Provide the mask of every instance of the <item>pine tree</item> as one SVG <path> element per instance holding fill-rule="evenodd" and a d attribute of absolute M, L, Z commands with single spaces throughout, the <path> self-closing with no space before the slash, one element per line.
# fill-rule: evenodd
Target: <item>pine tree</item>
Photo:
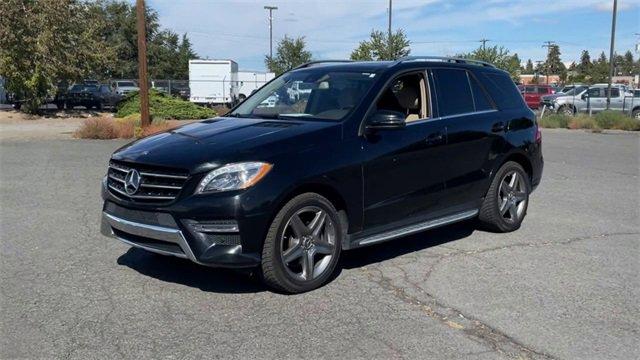
<path fill-rule="evenodd" d="M 534 72 L 534 68 L 533 63 L 531 59 L 528 59 L 525 68 L 524 73 L 527 74 L 533 74 Z"/>
<path fill-rule="evenodd" d="M 409 55 L 410 51 L 410 42 L 406 37 L 402 29 L 400 29 L 391 34 L 391 41 L 389 41 L 389 35 L 385 32 L 376 30 L 372 30 L 369 40 L 362 41 L 357 48 L 353 50 L 350 57 L 352 60 L 361 61 L 369 61 L 374 60 L 378 61 L 385 60 L 395 60 Z"/>

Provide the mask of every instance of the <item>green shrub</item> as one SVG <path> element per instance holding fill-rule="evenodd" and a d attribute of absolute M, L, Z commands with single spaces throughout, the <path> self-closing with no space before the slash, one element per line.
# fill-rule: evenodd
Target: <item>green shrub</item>
<path fill-rule="evenodd" d="M 599 128 L 594 118 L 584 115 L 580 115 L 570 119 L 568 126 L 571 129 L 590 129 L 594 130 Z"/>
<path fill-rule="evenodd" d="M 538 123 L 541 127 L 546 128 L 567 128 L 571 117 L 567 116 L 563 114 L 551 114 L 538 119 Z"/>
<path fill-rule="evenodd" d="M 152 119 L 173 119 L 177 120 L 198 119 L 210 118 L 216 116 L 216 112 L 208 108 L 202 107 L 187 101 L 174 97 L 165 94 L 151 89 L 149 96 L 150 112 Z M 140 101 L 138 93 L 136 92 L 128 95 L 117 107 L 117 117 L 122 118 L 140 113 Z"/>
<path fill-rule="evenodd" d="M 625 116 L 625 117 L 620 119 L 620 121 L 614 124 L 613 129 L 623 130 L 630 131 L 640 131 L 640 121 L 634 118 Z"/>
<path fill-rule="evenodd" d="M 627 123 L 627 120 L 631 118 L 620 112 L 607 110 L 599 113 L 595 115 L 595 119 L 596 123 L 600 128 L 605 129 L 618 129 L 623 123 Z"/>

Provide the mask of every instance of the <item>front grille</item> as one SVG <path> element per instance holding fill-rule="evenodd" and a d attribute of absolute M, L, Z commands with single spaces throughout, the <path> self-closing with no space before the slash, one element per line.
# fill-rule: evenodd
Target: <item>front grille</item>
<path fill-rule="evenodd" d="M 110 192 L 117 197 L 134 202 L 143 203 L 149 203 L 153 204 L 171 202 L 178 196 L 188 177 L 188 174 L 185 170 L 161 168 L 145 165 L 121 162 L 112 160 L 109 164 L 108 177 L 107 183 Z M 137 191 L 131 195 L 125 189 L 125 179 L 130 170 L 136 169 L 140 175 L 140 185 Z"/>

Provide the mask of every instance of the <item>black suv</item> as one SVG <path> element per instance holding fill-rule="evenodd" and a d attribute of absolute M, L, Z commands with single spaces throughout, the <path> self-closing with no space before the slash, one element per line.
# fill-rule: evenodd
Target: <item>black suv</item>
<path fill-rule="evenodd" d="M 299 67 L 272 80 L 223 117 L 206 120 L 139 140 L 115 151 L 103 182 L 103 234 L 148 251 L 185 258 L 203 265 L 239 268 L 256 268 L 268 285 L 287 292 L 301 292 L 316 288 L 330 279 L 342 251 L 378 243 L 443 225 L 474 218 L 484 227 L 501 233 L 518 229 L 526 214 L 530 194 L 542 177 L 541 137 L 533 112 L 527 107 L 508 74 L 487 63 L 459 59 L 426 57 L 414 57 L 392 62 L 313 62 Z M 302 85 L 312 90 L 304 96 L 289 96 Z"/>

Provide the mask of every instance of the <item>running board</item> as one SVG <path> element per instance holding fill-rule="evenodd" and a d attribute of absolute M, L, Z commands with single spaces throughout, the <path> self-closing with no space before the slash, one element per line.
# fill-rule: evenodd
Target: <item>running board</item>
<path fill-rule="evenodd" d="M 388 231 L 370 236 L 357 241 L 355 247 L 369 245 L 401 237 L 426 230 L 431 229 L 453 223 L 475 217 L 478 213 L 477 209 L 470 210 L 420 223 L 415 224 L 402 228 Z"/>

